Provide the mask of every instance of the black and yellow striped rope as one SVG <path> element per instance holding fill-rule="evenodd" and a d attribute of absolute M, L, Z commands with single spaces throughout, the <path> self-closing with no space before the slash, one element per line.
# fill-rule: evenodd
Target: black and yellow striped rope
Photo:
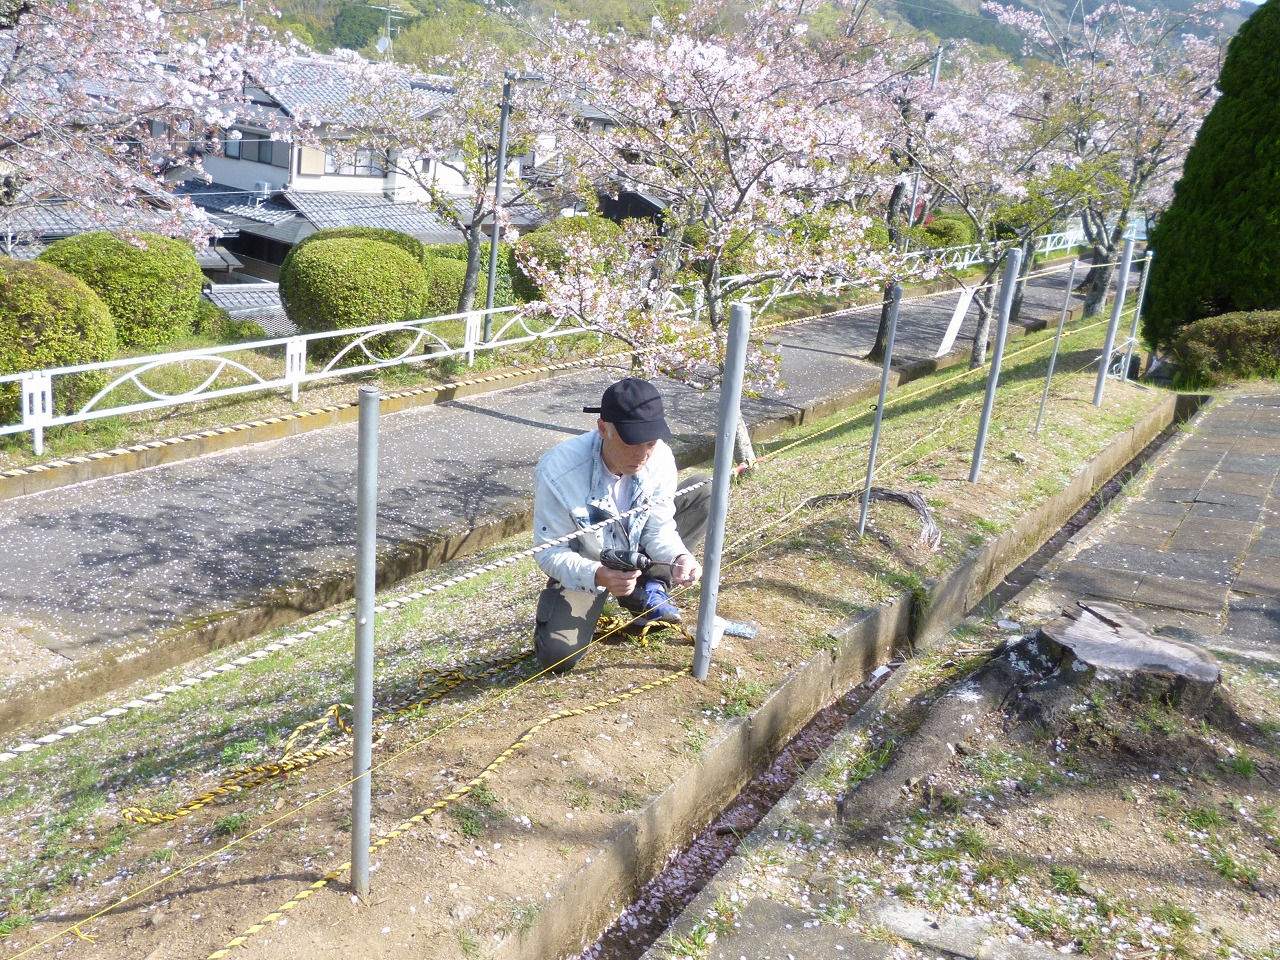
<path fill-rule="evenodd" d="M 334 704 L 320 717 L 299 725 L 286 740 L 279 760 L 242 768 L 229 774 L 213 788 L 183 803 L 170 812 L 161 812 L 145 807 L 127 807 L 120 812 L 122 817 L 133 822 L 150 825 L 176 821 L 228 796 L 242 793 L 282 777 L 299 772 L 320 761 L 352 756 L 350 743 L 320 744 L 325 737 L 334 733 L 349 739 L 352 733 L 351 723 L 346 717 L 353 708 L 348 704 Z M 462 667 L 426 670 L 419 674 L 415 685 L 426 695 L 413 697 L 391 707 L 376 722 L 385 722 L 415 711 L 440 699 L 464 683 L 486 679 L 518 665 L 532 657 L 532 652 L 524 652 Z M 312 736 L 302 748 L 297 745 L 308 732 Z"/>
<path fill-rule="evenodd" d="M 474 777 L 461 786 L 379 836 L 369 847 L 373 853 L 465 797 L 494 775 L 499 768 L 524 748 L 545 727 L 559 720 L 586 715 L 623 702 L 671 683 L 692 672 L 689 665 L 656 680 L 634 686 L 623 692 L 581 707 L 563 709 L 545 716 L 532 725 Z M 322 890 L 349 870 L 351 865 L 350 860 L 331 870 L 208 956 L 207 960 L 223 960 L 234 950 L 247 944 L 254 935 L 283 918 L 304 901 Z M 651 630 L 664 625 L 646 624 L 641 629 L 641 636 L 646 637 Z M 690 639 L 684 628 L 674 627 L 677 632 Z"/>

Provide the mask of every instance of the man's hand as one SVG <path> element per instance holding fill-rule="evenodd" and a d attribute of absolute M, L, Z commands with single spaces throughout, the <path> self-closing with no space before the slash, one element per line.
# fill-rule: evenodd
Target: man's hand
<path fill-rule="evenodd" d="M 672 574 L 674 582 L 682 586 L 688 586 L 699 580 L 702 574 L 702 567 L 692 555 L 686 553 L 679 556 L 672 564 Z"/>
<path fill-rule="evenodd" d="M 625 596 L 631 593 L 636 587 L 640 574 L 639 570 L 623 571 L 612 569 L 601 564 L 597 569 L 595 575 L 595 584 L 605 589 L 615 598 Z"/>

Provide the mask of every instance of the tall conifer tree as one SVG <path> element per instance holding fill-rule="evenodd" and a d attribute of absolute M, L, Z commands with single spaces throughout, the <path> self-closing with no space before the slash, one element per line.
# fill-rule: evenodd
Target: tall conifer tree
<path fill-rule="evenodd" d="M 1270 0 L 1255 11 L 1230 43 L 1218 84 L 1222 94 L 1208 115 L 1188 155 L 1172 204 L 1149 237 L 1155 254 L 1144 320 L 1144 337 L 1154 345 L 1168 345 L 1180 326 L 1202 317 L 1230 311 L 1280 308 L 1280 70 L 1274 61 L 1280 46 L 1280 0 Z"/>

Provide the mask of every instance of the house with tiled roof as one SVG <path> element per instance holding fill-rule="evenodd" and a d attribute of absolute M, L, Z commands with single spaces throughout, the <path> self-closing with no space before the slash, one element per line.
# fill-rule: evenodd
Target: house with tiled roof
<path fill-rule="evenodd" d="M 237 122 L 223 132 L 223 153 L 206 155 L 202 163 L 212 182 L 185 187 L 195 203 L 229 224 L 236 234 L 223 242 L 245 265 L 246 272 L 268 280 L 278 279 L 278 268 L 291 247 L 310 233 L 330 227 L 368 226 L 398 229 L 431 244 L 460 242 L 464 237 L 427 205 L 418 187 L 371 151 L 344 152 L 336 148 L 349 121 L 350 75 L 333 56 L 295 56 L 272 66 L 245 91 L 249 104 Z M 291 142 L 280 135 L 303 115 L 335 131 L 333 146 Z M 450 92 L 445 78 L 426 78 L 415 87 L 438 109 L 447 109 Z M 436 165 L 425 172 L 448 188 L 454 179 L 461 198 L 466 185 L 446 166 Z M 513 169 L 519 169 L 520 158 L 512 158 Z"/>

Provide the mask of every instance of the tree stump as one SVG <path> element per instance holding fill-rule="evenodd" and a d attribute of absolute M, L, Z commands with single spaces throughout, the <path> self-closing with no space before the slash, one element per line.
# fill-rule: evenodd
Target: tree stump
<path fill-rule="evenodd" d="M 1205 649 L 1186 642 L 1153 635 L 1144 621 L 1118 605 L 1100 602 L 1080 603 L 1078 610 L 1069 611 L 1042 627 L 1034 640 L 1040 655 L 1056 668 L 1048 681 L 1023 692 L 1031 712 L 1054 714 L 1065 697 L 1075 701 L 1097 684 L 1105 687 L 1108 696 L 1144 700 L 1163 700 L 1191 717 L 1201 715 L 1208 709 L 1220 682 L 1221 670 L 1214 656 Z"/>

